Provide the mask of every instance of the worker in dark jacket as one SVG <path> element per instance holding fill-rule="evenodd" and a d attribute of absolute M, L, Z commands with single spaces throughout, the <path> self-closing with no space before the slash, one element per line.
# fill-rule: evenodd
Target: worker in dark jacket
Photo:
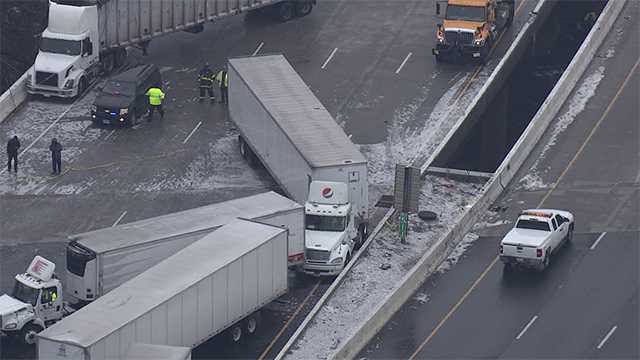
<path fill-rule="evenodd" d="M 61 172 L 61 153 L 63 149 L 62 145 L 58 142 L 56 138 L 53 138 L 50 145 L 49 150 L 51 151 L 52 161 L 52 168 L 53 170 L 52 175 L 59 175 Z"/>
<path fill-rule="evenodd" d="M 8 163 L 7 161 L 8 172 L 11 172 L 12 162 L 13 164 L 14 172 L 17 173 L 18 165 L 18 151 L 21 145 L 17 135 L 15 136 L 8 141 L 6 151 L 7 151 Z"/>
<path fill-rule="evenodd" d="M 211 102 L 215 102 L 215 96 L 213 87 L 214 85 L 214 73 L 210 68 L 207 62 L 201 70 L 200 70 L 198 78 L 200 91 L 199 100 L 202 101 L 204 100 L 207 93 Z"/>

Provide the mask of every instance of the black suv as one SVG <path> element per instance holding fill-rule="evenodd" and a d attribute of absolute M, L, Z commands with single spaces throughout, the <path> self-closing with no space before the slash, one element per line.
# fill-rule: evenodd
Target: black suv
<path fill-rule="evenodd" d="M 161 76 L 158 67 L 154 65 L 142 65 L 126 71 L 107 80 L 106 84 L 100 91 L 95 100 L 91 110 L 92 114 L 92 118 L 95 124 L 130 126 L 134 125 L 147 113 L 148 107 L 148 99 L 146 95 L 147 90 L 157 84 L 161 84 Z"/>

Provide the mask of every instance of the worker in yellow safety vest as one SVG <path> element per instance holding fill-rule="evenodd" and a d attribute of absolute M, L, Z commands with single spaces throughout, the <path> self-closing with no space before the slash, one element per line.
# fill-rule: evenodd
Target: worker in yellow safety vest
<path fill-rule="evenodd" d="M 228 104 L 228 74 L 226 70 L 227 69 L 223 69 L 217 72 L 216 79 L 218 82 L 220 88 L 220 92 L 221 96 L 220 103 L 223 103 Z"/>
<path fill-rule="evenodd" d="M 162 107 L 162 102 L 165 96 L 164 92 L 160 88 L 160 84 L 156 84 L 148 90 L 146 94 L 149 98 L 149 109 L 148 113 L 149 117 L 148 121 L 150 122 L 152 121 L 154 112 L 158 111 L 162 119 L 164 116 L 164 111 Z"/>

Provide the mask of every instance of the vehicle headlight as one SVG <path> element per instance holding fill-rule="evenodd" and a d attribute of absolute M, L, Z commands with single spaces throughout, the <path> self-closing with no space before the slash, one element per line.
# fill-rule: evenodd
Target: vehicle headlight
<path fill-rule="evenodd" d="M 17 327 L 17 323 L 15 322 L 11 322 L 13 323 L 8 323 L 5 325 L 5 329 L 10 330 L 16 329 Z"/>
<path fill-rule="evenodd" d="M 444 36 L 440 36 L 440 34 L 437 38 L 438 42 L 441 43 L 445 43 L 445 38 Z"/>
<path fill-rule="evenodd" d="M 120 115 L 123 115 L 128 114 L 128 108 L 123 108 L 125 109 L 120 109 Z"/>
<path fill-rule="evenodd" d="M 73 88 L 75 83 L 74 79 L 71 79 L 67 80 L 64 87 L 65 89 L 69 89 Z"/>
<path fill-rule="evenodd" d="M 343 262 L 343 261 L 342 257 L 339 257 L 331 261 L 331 264 L 342 264 Z"/>
<path fill-rule="evenodd" d="M 483 38 L 479 39 L 476 39 L 474 43 L 475 46 L 483 46 L 485 42 L 485 39 Z"/>

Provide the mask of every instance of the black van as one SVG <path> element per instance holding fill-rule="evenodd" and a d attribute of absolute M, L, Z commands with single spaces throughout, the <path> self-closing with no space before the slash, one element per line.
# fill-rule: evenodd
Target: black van
<path fill-rule="evenodd" d="M 97 125 L 103 124 L 108 125 L 131 126 L 137 123 L 147 113 L 148 107 L 148 97 L 145 95 L 148 89 L 157 84 L 161 84 L 161 76 L 158 67 L 154 65 L 142 65 L 134 68 L 112 77 L 107 80 L 105 85 L 100 91 L 95 100 L 91 110 L 93 122 Z"/>

